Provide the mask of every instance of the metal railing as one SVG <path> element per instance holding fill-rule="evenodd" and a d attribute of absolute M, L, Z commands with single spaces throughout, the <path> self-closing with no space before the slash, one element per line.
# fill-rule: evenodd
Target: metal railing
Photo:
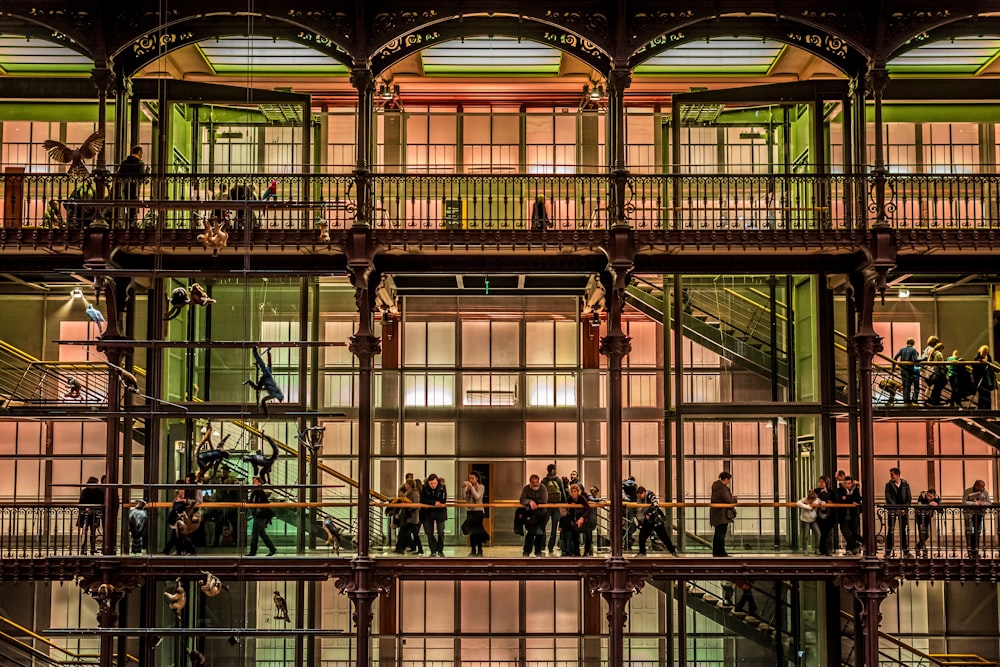
<path fill-rule="evenodd" d="M 111 225 L 201 230 L 203 218 L 229 218 L 235 227 L 248 226 L 264 229 L 315 229 L 321 224 L 330 229 L 347 228 L 365 211 L 372 227 L 394 229 L 604 229 L 616 219 L 613 177 L 605 174 L 403 174 L 375 173 L 356 180 L 353 175 L 287 174 L 275 178 L 267 174 L 172 174 L 125 180 L 110 176 L 103 204 L 95 205 L 95 181 L 58 174 L 6 174 L 0 182 L 7 206 L 4 227 L 81 228 L 101 213 Z M 871 176 L 797 174 L 705 175 L 631 175 L 626 179 L 623 216 L 634 229 L 645 230 L 717 230 L 722 231 L 864 229 L 872 204 L 873 181 Z M 1000 175 L 949 174 L 945 175 L 890 175 L 887 184 L 887 213 L 890 224 L 900 228 L 995 228 L 1000 225 Z"/>
<path fill-rule="evenodd" d="M 878 530 L 877 541 L 885 557 L 910 557 L 937 559 L 996 559 L 1000 554 L 1000 507 L 985 505 L 945 504 L 936 506 L 920 505 L 903 507 L 879 505 L 876 510 Z"/>

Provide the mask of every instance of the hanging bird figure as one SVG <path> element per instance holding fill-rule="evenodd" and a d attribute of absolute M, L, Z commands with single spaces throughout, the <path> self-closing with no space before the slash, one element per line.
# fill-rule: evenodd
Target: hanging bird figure
<path fill-rule="evenodd" d="M 57 162 L 71 164 L 67 172 L 70 176 L 79 177 L 89 176 L 89 172 L 83 161 L 93 159 L 103 148 L 105 141 L 105 131 L 101 130 L 92 134 L 75 150 L 71 149 L 61 142 L 54 140 L 46 140 L 43 145 L 51 159 Z"/>
<path fill-rule="evenodd" d="M 177 317 L 185 306 L 190 303 L 188 292 L 184 287 L 176 287 L 171 293 L 169 300 L 169 304 L 170 308 L 168 312 L 164 317 L 164 320 L 168 321 Z"/>
<path fill-rule="evenodd" d="M 93 323 L 97 325 L 100 334 L 103 334 L 105 319 L 104 315 L 94 306 L 88 302 L 86 306 L 85 312 L 87 316 Z"/>
<path fill-rule="evenodd" d="M 274 591 L 273 597 L 276 608 L 276 614 L 274 618 L 277 620 L 282 620 L 286 622 L 290 622 L 290 619 L 286 602 L 285 600 L 278 591 Z"/>

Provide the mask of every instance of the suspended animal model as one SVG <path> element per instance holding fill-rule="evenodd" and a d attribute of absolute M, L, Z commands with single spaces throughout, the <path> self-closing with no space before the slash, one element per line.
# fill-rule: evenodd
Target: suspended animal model
<path fill-rule="evenodd" d="M 315 454 L 320 448 L 322 448 L 326 427 L 316 426 L 312 426 L 299 433 L 297 436 L 301 444 L 309 450 L 311 454 Z"/>
<path fill-rule="evenodd" d="M 171 293 L 169 300 L 169 312 L 164 316 L 164 320 L 168 321 L 174 319 L 180 314 L 184 307 L 188 305 L 190 301 L 187 290 L 183 287 L 176 287 Z"/>
<path fill-rule="evenodd" d="M 270 484 L 270 476 L 273 465 L 279 456 L 279 452 L 276 441 L 268 435 L 261 433 L 261 437 L 268 442 L 271 448 L 271 457 L 265 457 L 263 449 L 258 450 L 255 454 L 243 456 L 243 460 L 250 463 L 254 471 L 254 476 L 259 478 L 265 484 Z"/>
<path fill-rule="evenodd" d="M 220 594 L 225 587 L 219 578 L 207 571 L 201 571 L 205 578 L 204 580 L 199 580 L 200 591 L 207 597 L 214 597 Z"/>
<path fill-rule="evenodd" d="M 258 372 L 258 377 L 257 381 L 246 380 L 244 383 L 256 391 L 259 406 L 267 416 L 267 403 L 271 401 L 284 401 L 284 394 L 277 385 L 273 375 L 270 348 L 264 351 L 267 358 L 266 362 L 256 347 L 252 351 Z M 260 396 L 262 391 L 266 395 Z"/>
<path fill-rule="evenodd" d="M 229 234 L 227 230 L 227 223 L 224 219 L 221 223 L 217 217 L 203 219 L 204 233 L 198 235 L 197 240 L 208 250 L 213 250 L 213 255 L 217 255 L 220 249 L 224 248 L 228 243 Z"/>
<path fill-rule="evenodd" d="M 102 129 L 90 135 L 77 149 L 71 149 L 61 142 L 56 140 L 47 140 L 42 144 L 51 159 L 57 162 L 71 164 L 67 171 L 70 176 L 79 177 L 85 177 L 90 174 L 83 161 L 95 158 L 103 147 L 105 142 L 105 134 Z"/>
<path fill-rule="evenodd" d="M 87 301 L 85 312 L 89 320 L 90 320 L 98 327 L 99 334 L 103 334 L 105 319 L 104 315 L 95 306 L 88 302 Z"/>
<path fill-rule="evenodd" d="M 170 609 L 174 611 L 178 622 L 182 621 L 182 614 L 187 602 L 187 596 L 186 591 L 179 577 L 175 581 L 175 586 L 173 592 L 168 591 L 164 592 L 164 597 L 167 602 Z"/>
<path fill-rule="evenodd" d="M 229 458 L 230 453 L 224 450 L 224 446 L 231 434 L 226 434 L 214 449 L 211 440 L 214 430 L 210 421 L 203 429 L 203 436 L 196 447 L 195 454 L 197 464 L 199 469 L 198 478 L 203 480 L 207 477 L 206 473 L 210 470 L 213 477 L 218 474 L 218 469 L 225 459 Z"/>
<path fill-rule="evenodd" d="M 276 615 L 273 617 L 277 620 L 282 620 L 286 622 L 290 622 L 290 618 L 286 601 L 282 596 L 279 591 L 274 591 L 273 598 L 276 609 Z"/>

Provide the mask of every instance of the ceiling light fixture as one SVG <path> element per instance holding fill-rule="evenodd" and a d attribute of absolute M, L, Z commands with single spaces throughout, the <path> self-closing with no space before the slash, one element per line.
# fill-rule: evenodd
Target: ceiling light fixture
<path fill-rule="evenodd" d="M 73 288 L 70 293 L 71 298 L 75 300 L 82 299 L 84 295 L 82 289 L 78 288 Z"/>
<path fill-rule="evenodd" d="M 909 298 L 910 294 L 910 290 L 906 289 L 900 289 L 898 292 L 898 296 L 901 298 Z"/>

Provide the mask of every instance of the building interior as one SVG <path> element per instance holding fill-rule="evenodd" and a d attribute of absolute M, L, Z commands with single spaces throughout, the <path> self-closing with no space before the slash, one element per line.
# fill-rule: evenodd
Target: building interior
<path fill-rule="evenodd" d="M 4 208 L 0 234 L 0 664 L 10 665 L 188 666 L 631 667 L 1000 665 L 999 425 L 994 395 L 1000 244 L 1000 2 L 722 0 L 694 5 L 618 0 L 579 2 L 330 2 L 9 0 L 0 4 L 0 154 Z M 407 510 L 406 475 L 444 488 L 445 510 Z M 521 500 L 552 465 L 564 488 L 538 513 Z M 422 530 L 423 555 L 407 550 L 407 527 L 443 513 L 443 546 Z M 480 503 L 464 492 L 473 473 L 486 489 Z M 569 496 L 574 478 L 587 499 L 585 515 Z M 540 559 L 524 539 L 544 529 Z M 855 484 L 861 504 L 837 501 Z"/>

